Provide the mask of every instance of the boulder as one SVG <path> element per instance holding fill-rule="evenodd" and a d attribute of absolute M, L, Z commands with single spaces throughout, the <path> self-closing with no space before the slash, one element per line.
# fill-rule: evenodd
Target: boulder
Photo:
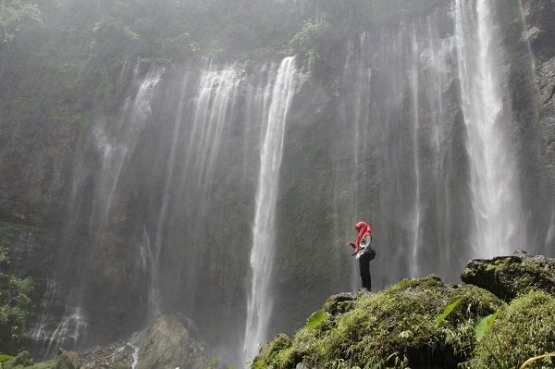
<path fill-rule="evenodd" d="M 506 256 L 496 257 L 492 259 L 481 259 L 471 260 L 461 274 L 461 279 L 464 283 L 471 284 L 486 289 L 505 301 L 509 301 L 513 299 L 518 295 L 525 294 L 532 290 L 537 289 L 545 291 L 551 294 L 555 294 L 555 259 L 548 258 L 540 255 L 531 255 L 519 250 L 512 255 Z"/>
<path fill-rule="evenodd" d="M 379 293 L 344 293 L 329 297 L 322 310 L 321 319 L 316 325 L 313 319 L 309 319 L 305 327 L 299 330 L 293 339 L 281 334 L 262 348 L 252 364 L 253 369 L 271 368 L 282 369 L 301 368 L 305 369 L 342 367 L 409 367 L 414 369 L 445 368 L 455 368 L 471 359 L 474 342 L 474 326 L 484 317 L 504 307 L 505 303 L 489 292 L 472 285 L 452 285 L 443 283 L 439 277 L 431 276 L 423 279 L 406 279 Z"/>
<path fill-rule="evenodd" d="M 191 338 L 188 330 L 187 330 L 185 321 L 174 315 L 161 315 L 153 324 L 149 329 L 145 338 L 139 350 L 138 359 L 138 369 L 166 369 L 171 368 L 190 369 L 205 368 L 209 366 L 211 354 L 197 342 Z"/>
<path fill-rule="evenodd" d="M 61 349 L 56 361 L 56 369 L 70 369 L 74 368 L 85 369 L 131 369 L 133 366 L 136 349 L 129 343 L 122 341 L 107 345 L 95 347 L 82 353 L 75 352 Z"/>
<path fill-rule="evenodd" d="M 504 309 L 500 311 L 490 331 L 486 333 L 475 349 L 474 357 L 470 363 L 470 368 L 521 368 L 522 364 L 532 358 L 536 358 L 545 354 L 555 352 L 555 297 L 543 291 L 532 291 L 527 294 L 517 297 Z M 546 358 L 545 361 L 540 360 L 534 365 L 528 365 L 527 368 L 553 368 L 553 362 Z"/>

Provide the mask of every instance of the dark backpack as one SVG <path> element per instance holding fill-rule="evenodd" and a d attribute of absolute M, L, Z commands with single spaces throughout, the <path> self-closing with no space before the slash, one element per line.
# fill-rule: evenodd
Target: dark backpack
<path fill-rule="evenodd" d="M 369 244 L 365 247 L 363 253 L 364 255 L 368 254 L 369 260 L 374 260 L 376 256 L 376 252 L 375 249 L 372 248 L 372 237 L 370 236 Z M 366 237 L 368 237 L 367 235 Z"/>
<path fill-rule="evenodd" d="M 374 260 L 376 256 L 376 252 L 375 249 L 374 249 L 370 246 L 369 252 L 368 250 L 367 252 L 369 255 L 369 260 Z"/>

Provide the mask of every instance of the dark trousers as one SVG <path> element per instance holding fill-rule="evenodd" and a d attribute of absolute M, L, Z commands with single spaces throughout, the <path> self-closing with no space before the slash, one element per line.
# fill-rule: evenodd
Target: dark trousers
<path fill-rule="evenodd" d="M 362 281 L 362 287 L 368 290 L 369 291 L 371 291 L 371 285 L 370 262 L 370 255 L 371 254 L 368 253 L 361 255 L 359 259 L 359 265 L 360 273 Z"/>

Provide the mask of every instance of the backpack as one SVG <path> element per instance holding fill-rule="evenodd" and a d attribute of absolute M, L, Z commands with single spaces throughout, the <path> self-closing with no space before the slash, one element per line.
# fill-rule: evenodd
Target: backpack
<path fill-rule="evenodd" d="M 361 256 L 367 254 L 369 254 L 369 260 L 374 260 L 376 256 L 376 252 L 371 246 L 372 241 L 372 237 L 370 236 L 365 236 L 361 241 L 360 246 L 360 250 L 357 256 L 357 260 Z"/>
<path fill-rule="evenodd" d="M 375 249 L 374 249 L 370 247 L 370 249 L 366 252 L 369 253 L 369 259 L 370 261 L 374 260 L 376 256 L 376 252 Z"/>

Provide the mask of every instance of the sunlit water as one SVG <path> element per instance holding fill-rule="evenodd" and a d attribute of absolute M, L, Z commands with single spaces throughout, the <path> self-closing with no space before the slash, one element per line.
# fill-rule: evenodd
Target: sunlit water
<path fill-rule="evenodd" d="M 470 160 L 470 180 L 474 221 L 472 245 L 475 257 L 489 257 L 508 254 L 522 245 L 526 237 L 526 226 L 523 220 L 519 187 L 519 178 L 515 155 L 515 147 L 511 140 L 512 120 L 511 108 L 504 93 L 505 83 L 499 51 L 498 26 L 495 21 L 491 2 L 486 0 L 457 0 L 455 5 L 459 76 L 461 83 L 462 107 L 468 134 L 467 147 Z"/>
<path fill-rule="evenodd" d="M 278 70 L 276 80 L 273 86 L 267 112 L 265 115 L 266 121 L 260 156 L 260 170 L 255 204 L 256 208 L 253 229 L 253 242 L 250 260 L 252 275 L 250 294 L 248 298 L 244 348 L 244 359 L 245 363 L 253 358 L 258 352 L 258 345 L 266 341 L 273 304 L 272 295 L 270 291 L 275 249 L 275 216 L 278 193 L 279 174 L 282 158 L 282 153 L 284 144 L 285 124 L 295 89 L 295 59 L 290 57 L 283 60 Z"/>

